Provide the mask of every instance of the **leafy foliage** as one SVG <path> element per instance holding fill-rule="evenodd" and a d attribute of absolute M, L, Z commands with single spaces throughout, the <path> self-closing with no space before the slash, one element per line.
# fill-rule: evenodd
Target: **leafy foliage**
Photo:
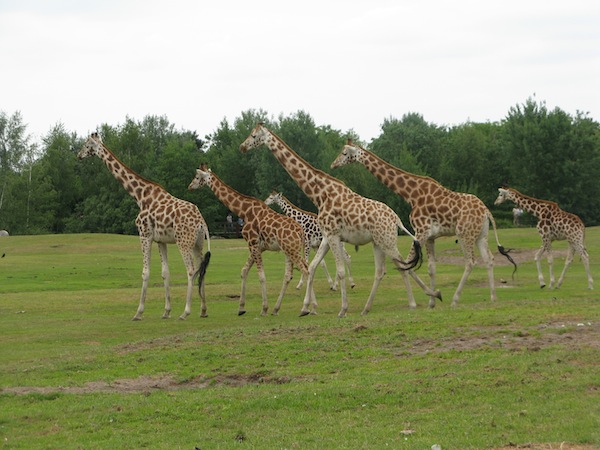
<path fill-rule="evenodd" d="M 544 103 L 529 97 L 524 103 L 510 108 L 505 119 L 497 123 L 468 123 L 446 128 L 427 122 L 419 113 L 407 113 L 400 119 L 389 117 L 383 121 L 380 135 L 365 146 L 393 165 L 412 173 L 431 176 L 450 189 L 475 194 L 491 207 L 499 185 L 506 183 L 528 195 L 557 202 L 564 209 L 580 215 L 587 225 L 600 224 L 600 185 L 596 181 L 600 175 L 600 125 L 580 111 L 573 116 L 557 108 L 549 112 Z M 307 112 L 299 111 L 288 116 L 271 117 L 264 109 L 243 111 L 232 123 L 222 120 L 216 129 L 201 139 L 195 131 L 179 130 L 164 116 L 148 116 L 139 121 L 129 118 L 119 125 L 101 124 L 98 129 L 106 145 L 127 165 L 141 176 L 162 185 L 174 195 L 198 204 L 210 227 L 224 219 L 228 212 L 209 190 L 188 191 L 187 187 L 200 163 L 204 162 L 227 183 L 240 192 L 263 199 L 274 189 L 282 191 L 290 200 L 303 209 L 315 211 L 315 207 L 269 152 L 240 153 L 239 146 L 258 122 L 263 122 L 312 165 L 341 179 L 359 194 L 388 203 L 403 219 L 409 215 L 409 205 L 360 166 L 348 166 L 333 170 L 329 168 L 348 137 L 360 143 L 360 137 L 352 130 L 336 130 L 327 125 L 317 125 Z M 32 143 L 19 112 L 9 116 L 0 111 L 0 229 L 7 229 L 13 234 L 92 232 L 136 234 L 134 221 L 138 212 L 136 204 L 99 159 L 78 162 L 74 157 L 86 138 L 68 132 L 63 125 L 55 125 L 44 138 L 40 147 Z M 509 216 L 512 205 L 503 205 L 493 211 L 498 217 Z"/>

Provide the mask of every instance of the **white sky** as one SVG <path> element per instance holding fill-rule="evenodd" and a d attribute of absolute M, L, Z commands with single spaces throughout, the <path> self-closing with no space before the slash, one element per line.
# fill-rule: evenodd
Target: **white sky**
<path fill-rule="evenodd" d="M 293 2 L 282 0 L 91 0 L 0 0 L 0 110 L 10 115 L 19 110 L 36 142 L 57 123 L 83 136 L 101 124 L 121 125 L 127 117 L 140 121 L 148 114 L 165 115 L 177 128 L 196 131 L 201 137 L 216 130 L 223 118 L 231 122 L 248 109 L 262 109 L 275 117 L 303 110 L 311 115 L 317 125 L 329 125 L 344 132 L 352 128 L 364 142 L 380 135 L 382 120 L 414 111 L 423 115 L 426 121 L 441 125 L 503 120 L 512 106 L 524 103 L 529 96 L 574 115 L 579 110 L 600 121 L 600 2 L 596 0 L 367 0 L 306 0 Z"/>

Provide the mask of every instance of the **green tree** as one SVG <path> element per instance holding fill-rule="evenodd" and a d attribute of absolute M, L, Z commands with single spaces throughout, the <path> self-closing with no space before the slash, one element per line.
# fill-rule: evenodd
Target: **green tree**
<path fill-rule="evenodd" d="M 510 169 L 510 179 L 506 180 L 508 184 L 526 194 L 538 198 L 555 201 L 564 209 L 579 215 L 588 226 L 600 222 L 600 188 L 595 181 L 600 175 L 600 145 L 598 124 L 579 112 L 575 118 L 558 108 L 548 112 L 544 102 L 538 103 L 530 98 L 522 105 L 518 105 L 510 109 L 507 117 L 503 123 L 503 133 L 504 145 Z"/>

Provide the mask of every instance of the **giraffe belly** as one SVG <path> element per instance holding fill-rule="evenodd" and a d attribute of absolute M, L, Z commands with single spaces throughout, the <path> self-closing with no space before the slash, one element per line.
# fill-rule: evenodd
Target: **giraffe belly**
<path fill-rule="evenodd" d="M 342 241 L 347 242 L 354 245 L 362 245 L 370 243 L 372 240 L 372 235 L 369 231 L 363 230 L 348 230 L 340 232 L 340 237 Z"/>
<path fill-rule="evenodd" d="M 175 237 L 173 230 L 165 230 L 160 232 L 155 230 L 153 233 L 153 240 L 158 243 L 172 244 L 176 242 Z"/>

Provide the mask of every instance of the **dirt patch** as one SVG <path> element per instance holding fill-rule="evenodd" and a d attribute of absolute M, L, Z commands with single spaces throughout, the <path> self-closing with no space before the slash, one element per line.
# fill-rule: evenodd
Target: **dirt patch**
<path fill-rule="evenodd" d="M 269 384 L 286 384 L 292 381 L 290 377 L 271 377 L 260 373 L 250 374 L 219 375 L 212 377 L 198 376 L 188 381 L 177 381 L 171 375 L 143 376 L 132 379 L 118 379 L 111 382 L 97 381 L 89 382 L 82 386 L 64 387 L 8 387 L 0 389 L 0 393 L 7 393 L 19 395 L 38 394 L 46 395 L 56 393 L 77 394 L 100 393 L 136 393 L 149 394 L 154 391 L 168 391 L 202 389 L 221 386 L 229 386 L 238 387 L 250 385 Z"/>
<path fill-rule="evenodd" d="M 558 322 L 539 325 L 535 327 L 523 328 L 514 326 L 497 328 L 486 327 L 481 329 L 471 328 L 462 332 L 458 330 L 458 334 L 442 340 L 422 339 L 412 340 L 404 351 L 412 354 L 422 354 L 430 352 L 465 351 L 486 347 L 493 348 L 502 348 L 514 351 L 520 350 L 537 351 L 550 346 L 567 346 L 572 349 L 579 348 L 593 348 L 600 349 L 600 323 L 584 322 Z"/>

